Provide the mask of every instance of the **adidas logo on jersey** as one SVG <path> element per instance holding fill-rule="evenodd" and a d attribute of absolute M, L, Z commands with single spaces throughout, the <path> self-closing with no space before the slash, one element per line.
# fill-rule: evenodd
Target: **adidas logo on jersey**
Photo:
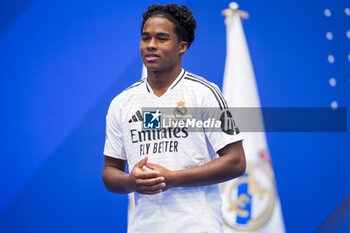
<path fill-rule="evenodd" d="M 139 110 L 131 117 L 131 120 L 130 118 L 129 123 L 143 121 L 143 117 Z"/>

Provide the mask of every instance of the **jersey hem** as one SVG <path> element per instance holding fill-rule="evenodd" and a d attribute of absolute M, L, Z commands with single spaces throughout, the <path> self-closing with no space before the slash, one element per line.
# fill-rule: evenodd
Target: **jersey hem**
<path fill-rule="evenodd" d="M 115 154 L 115 153 L 109 151 L 105 151 L 103 152 L 104 156 L 106 156 L 114 158 L 124 160 L 128 160 L 126 158 L 116 155 Z"/>
<path fill-rule="evenodd" d="M 215 147 L 214 149 L 216 153 L 223 148 L 229 144 L 234 143 L 239 141 L 243 141 L 244 140 L 243 136 L 239 135 L 238 135 L 233 139 L 235 140 L 226 140 L 219 142 L 216 146 L 215 144 L 216 149 Z"/>

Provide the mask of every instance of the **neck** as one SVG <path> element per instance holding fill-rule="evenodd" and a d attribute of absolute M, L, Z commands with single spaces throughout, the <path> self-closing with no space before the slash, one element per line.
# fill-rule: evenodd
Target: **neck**
<path fill-rule="evenodd" d="M 181 65 L 179 65 L 174 67 L 174 68 L 170 70 L 158 71 L 153 71 L 147 70 L 147 80 L 155 95 L 159 97 L 163 95 L 178 76 L 180 74 L 181 70 Z"/>

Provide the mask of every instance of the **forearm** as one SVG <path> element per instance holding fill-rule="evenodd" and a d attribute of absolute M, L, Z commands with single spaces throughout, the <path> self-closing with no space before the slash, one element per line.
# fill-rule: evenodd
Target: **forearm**
<path fill-rule="evenodd" d="M 182 170 L 176 171 L 171 172 L 172 182 L 172 187 L 185 187 L 198 186 L 209 185 L 218 183 L 226 181 L 237 177 L 244 174 L 245 170 L 245 160 L 239 159 L 232 160 L 229 156 L 222 156 L 206 164 L 200 166 Z"/>
<path fill-rule="evenodd" d="M 130 180 L 130 175 L 119 169 L 114 167 L 105 167 L 102 175 L 103 181 L 106 188 L 108 190 L 112 192 L 122 194 L 126 194 L 132 192 L 133 192 L 132 186 Z"/>
<path fill-rule="evenodd" d="M 154 171 L 159 172 L 159 176 L 164 177 L 166 186 L 164 190 L 174 187 L 182 187 L 201 186 L 214 184 L 226 181 L 237 177 L 245 173 L 246 165 L 245 157 L 243 148 L 241 140 L 227 145 L 221 149 L 217 152 L 220 157 L 203 165 L 182 170 L 171 171 L 157 164 L 147 163 L 146 166 Z"/>

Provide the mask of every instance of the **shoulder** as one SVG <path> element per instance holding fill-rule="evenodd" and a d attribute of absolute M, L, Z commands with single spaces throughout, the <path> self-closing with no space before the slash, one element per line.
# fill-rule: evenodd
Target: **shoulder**
<path fill-rule="evenodd" d="M 186 71 L 184 78 L 185 81 L 186 79 L 187 84 L 192 86 L 198 89 L 198 88 L 202 91 L 209 92 L 209 93 L 213 91 L 218 92 L 216 91 L 221 92 L 216 84 L 215 84 L 200 76 L 194 74 L 190 72 Z"/>
<path fill-rule="evenodd" d="M 217 85 L 200 76 L 194 74 L 190 72 L 186 71 L 186 73 L 184 77 L 185 82 L 186 80 L 186 85 L 192 86 L 191 87 L 195 90 L 196 90 L 202 94 L 204 98 L 208 100 L 209 103 L 213 102 L 216 107 L 216 105 L 221 108 L 219 109 L 223 109 L 227 108 L 227 105 L 222 93 Z"/>
<path fill-rule="evenodd" d="M 110 109 L 113 108 L 115 108 L 119 106 L 125 106 L 130 99 L 136 94 L 140 93 L 141 89 L 141 88 L 145 87 L 142 85 L 144 84 L 146 80 L 145 78 L 136 82 L 124 90 L 116 96 L 114 97 L 110 104 Z"/>

